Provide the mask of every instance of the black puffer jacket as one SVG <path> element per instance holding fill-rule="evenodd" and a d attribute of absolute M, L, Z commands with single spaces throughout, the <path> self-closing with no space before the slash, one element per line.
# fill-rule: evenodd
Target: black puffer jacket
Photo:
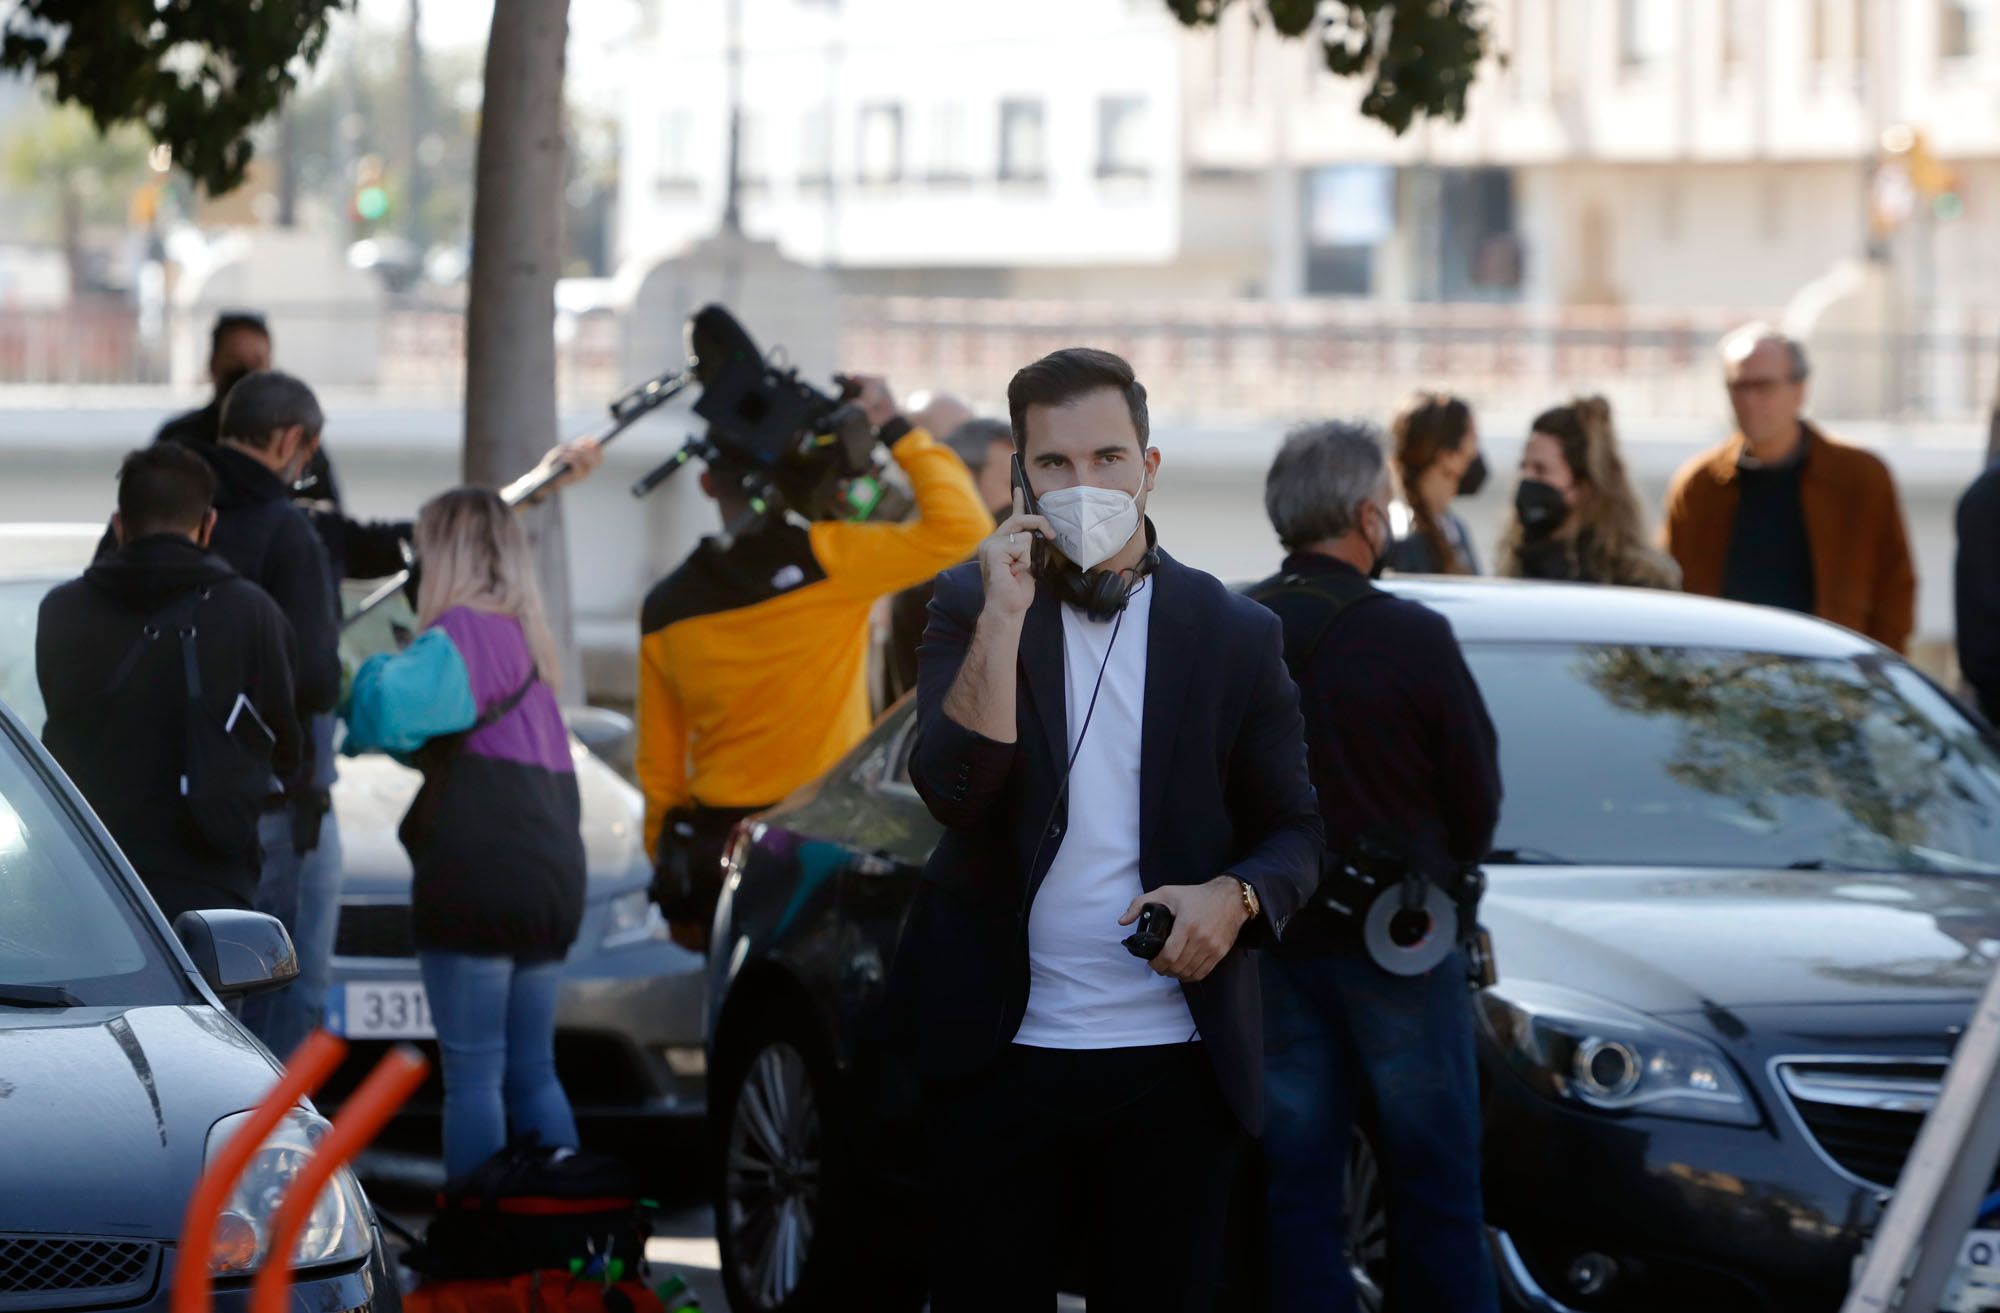
<path fill-rule="evenodd" d="M 52 590 L 41 606 L 36 645 L 37 673 L 48 716 L 42 738 L 88 800 L 170 919 L 190 907 L 250 907 L 261 859 L 253 841 L 248 851 L 220 853 L 197 833 L 179 794 L 178 782 L 186 757 L 187 692 L 178 638 L 169 632 L 149 646 L 114 695 L 105 691 L 149 618 L 192 589 L 208 589 L 193 620 L 204 708 L 222 724 L 240 691 L 278 737 L 272 767 L 281 777 L 297 771 L 304 741 L 294 706 L 292 632 L 283 614 L 264 592 L 184 536 L 160 535 L 136 540 L 93 564 L 83 577 Z"/>

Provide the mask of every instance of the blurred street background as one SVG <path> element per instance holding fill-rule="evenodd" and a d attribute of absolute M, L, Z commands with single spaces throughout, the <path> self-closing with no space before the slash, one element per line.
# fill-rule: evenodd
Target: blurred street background
<path fill-rule="evenodd" d="M 1263 467 L 1284 427 L 1309 416 L 1385 416 L 1413 386 L 1447 387 L 1471 399 L 1496 465 L 1510 466 L 1532 413 L 1584 389 L 1607 394 L 1651 511 L 1674 467 L 1730 427 L 1713 346 L 1728 326 L 1766 317 L 1806 337 L 1817 362 L 1810 411 L 1829 428 L 1886 456 L 1904 494 L 1922 578 L 1917 655 L 1948 674 L 1950 506 L 1985 459 L 2000 353 L 2000 0 L 1495 0 L 1463 121 L 1422 116 L 1400 136 L 1360 112 L 1362 86 L 1240 4 L 1211 26 L 1185 27 L 1161 0 L 1025 0 L 999 7 L 888 0 L 596 0 L 569 6 L 561 277 L 556 290 L 557 384 L 565 428 L 586 426 L 616 389 L 679 364 L 680 321 L 695 298 L 726 299 L 760 340 L 819 376 L 842 364 L 885 372 L 901 390 L 950 389 L 995 409 L 1010 371 L 1045 348 L 1083 341 L 1127 354 L 1152 390 L 1177 552 L 1224 577 L 1253 577 L 1275 559 L 1256 508 Z M 42 477 L 0 479 L 0 519 L 101 519 L 116 456 L 206 393 L 206 332 L 218 310 L 251 306 L 270 316 L 279 363 L 319 386 L 354 510 L 402 516 L 453 475 L 461 445 L 470 238 L 489 2 L 365 0 L 331 16 L 326 47 L 256 143 L 241 186 L 209 196 L 132 127 L 103 136 L 24 80 L 0 80 L 0 464 Z M 610 477 L 572 494 L 569 564 L 593 695 L 629 695 L 636 598 L 710 523 L 690 488 L 634 503 Z M 614 452 L 614 473 L 638 474 L 678 444 L 688 425 L 670 411 Z M 1488 549 L 1511 484 L 1503 479 L 1464 509 Z"/>

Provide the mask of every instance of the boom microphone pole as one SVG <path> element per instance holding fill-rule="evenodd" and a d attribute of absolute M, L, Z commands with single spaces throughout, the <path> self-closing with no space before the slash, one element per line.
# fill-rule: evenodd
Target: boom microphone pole
<path fill-rule="evenodd" d="M 627 391 L 608 404 L 610 418 L 590 434 L 600 447 L 608 445 L 633 424 L 700 380 L 700 364 L 695 362 L 687 370 L 666 372 Z M 500 490 L 498 495 L 511 508 L 531 499 L 569 470 L 568 463 L 559 461 L 549 466 L 539 465 Z M 346 629 L 401 590 L 408 582 L 412 573 L 408 567 L 379 584 L 341 624 Z"/>

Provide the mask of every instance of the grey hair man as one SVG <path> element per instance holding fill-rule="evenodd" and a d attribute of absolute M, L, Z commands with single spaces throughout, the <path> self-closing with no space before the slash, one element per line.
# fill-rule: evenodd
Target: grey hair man
<path fill-rule="evenodd" d="M 1364 574 L 1377 574 L 1392 539 L 1389 511 L 1394 489 L 1380 432 L 1362 421 L 1336 420 L 1299 426 L 1288 435 L 1266 479 L 1265 510 L 1285 547 L 1292 553 L 1317 553 L 1348 562 Z"/>
<path fill-rule="evenodd" d="M 1888 466 L 1866 450 L 1840 442 L 1803 417 L 1810 371 L 1803 344 L 1766 324 L 1754 323 L 1732 332 L 1720 343 L 1724 378 L 1738 430 L 1729 440 L 1687 462 L 1670 485 L 1665 516 L 1665 545 L 1681 567 L 1686 591 L 1795 610 L 1842 624 L 1901 651 L 1913 629 L 1916 579 L 1900 502 Z"/>
<path fill-rule="evenodd" d="M 1420 975 L 1393 975 L 1370 959 L 1353 918 L 1317 896 L 1292 918 L 1282 941 L 1261 954 L 1269 1109 L 1264 1138 L 1270 1308 L 1355 1310 L 1355 1283 L 1341 1248 L 1324 1242 L 1345 1229 L 1344 1169 L 1357 1106 L 1375 1107 L 1374 1141 L 1395 1242 L 1384 1277 L 1392 1306 L 1450 1313 L 1492 1313 L 1498 1300 L 1482 1225 L 1472 1003 L 1463 946 Z M 1434 611 L 1378 590 L 1368 578 L 1389 548 L 1389 481 L 1381 436 L 1370 425 L 1336 420 L 1299 428 L 1284 443 L 1266 478 L 1266 508 L 1287 554 L 1281 572 L 1249 591 L 1284 621 L 1286 663 L 1300 691 L 1309 769 L 1331 848 L 1351 855 L 1362 844 L 1423 875 L 1469 910 L 1478 886 L 1464 877 L 1485 854 L 1497 821 L 1501 793 L 1494 728 L 1448 623 Z M 1468 937 L 1474 927 L 1462 910 L 1458 930 Z"/>

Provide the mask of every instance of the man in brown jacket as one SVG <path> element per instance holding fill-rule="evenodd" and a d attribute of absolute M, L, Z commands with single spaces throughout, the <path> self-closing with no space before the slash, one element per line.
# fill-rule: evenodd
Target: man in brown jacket
<path fill-rule="evenodd" d="M 1902 512 L 1890 471 L 1880 458 L 1832 438 L 1802 418 L 1808 371 L 1803 345 L 1765 325 L 1754 324 L 1728 335 L 1722 346 L 1726 380 L 1739 432 L 1720 446 L 1693 459 L 1676 474 L 1666 499 L 1665 547 L 1681 566 L 1685 591 L 1806 612 L 1854 629 L 1901 652 L 1913 630 L 1916 583 Z"/>

